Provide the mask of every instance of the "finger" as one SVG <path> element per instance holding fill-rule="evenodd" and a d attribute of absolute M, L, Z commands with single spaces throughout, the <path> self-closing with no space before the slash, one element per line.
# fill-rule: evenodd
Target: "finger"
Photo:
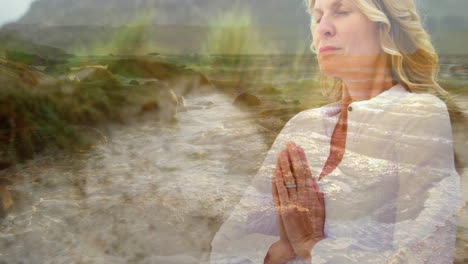
<path fill-rule="evenodd" d="M 276 185 L 276 183 L 279 177 L 279 168 L 277 167 L 274 171 L 274 173 L 272 183 L 272 191 L 274 200 L 276 217 L 278 224 L 278 231 L 281 239 L 285 241 L 288 241 L 287 234 L 285 230 L 284 225 L 281 214 L 281 209 L 279 197 Z"/>
<path fill-rule="evenodd" d="M 322 190 L 318 187 L 318 185 L 317 183 L 318 195 L 319 199 L 323 207 L 325 206 L 324 199 L 324 194 Z"/>
<path fill-rule="evenodd" d="M 315 187 L 312 178 L 308 178 L 306 181 L 306 193 L 307 193 L 306 197 L 308 198 L 307 201 L 309 201 L 309 203 L 312 198 L 316 198 L 317 197 Z"/>
<path fill-rule="evenodd" d="M 309 164 L 307 160 L 305 152 L 302 147 L 298 146 L 298 148 L 297 148 L 302 162 L 305 169 L 304 171 L 304 175 L 305 177 L 304 181 L 305 183 L 305 179 L 312 177 L 312 174 L 310 169 Z"/>
<path fill-rule="evenodd" d="M 276 188 L 280 203 L 280 207 L 284 207 L 283 206 L 288 204 L 289 203 L 289 199 L 288 192 L 285 187 L 282 173 L 281 173 L 279 169 L 276 175 L 277 175 L 277 179 L 275 182 Z"/>
<path fill-rule="evenodd" d="M 323 228 L 325 216 L 325 207 L 323 203 L 323 196 L 320 196 L 323 194 L 320 190 L 314 178 L 311 177 L 305 181 L 308 188 L 308 203 L 306 207 L 312 212 L 308 215 L 311 217 L 314 226 L 314 229 L 319 230 L 323 233 Z"/>
<path fill-rule="evenodd" d="M 280 167 L 283 177 L 285 184 L 295 184 L 295 180 L 291 170 L 291 168 L 288 155 L 287 150 L 283 150 L 285 151 L 281 151 L 278 157 L 278 164 Z"/>
<path fill-rule="evenodd" d="M 280 170 L 283 181 L 283 186 L 286 185 L 292 185 L 296 184 L 292 173 L 290 167 L 288 155 L 286 151 L 281 151 L 278 157 L 278 165 L 280 166 Z M 297 199 L 297 192 L 296 188 L 287 188 L 286 192 L 289 196 L 290 201 L 296 201 Z"/>
<path fill-rule="evenodd" d="M 298 204 L 306 206 L 307 202 L 307 200 L 306 179 L 311 177 L 310 170 L 309 166 L 306 159 L 305 158 L 305 154 L 302 148 L 293 143 L 294 145 L 294 151 L 290 152 L 297 158 L 293 164 L 293 168 L 295 165 L 295 171 L 301 172 L 298 174 L 295 173 L 296 177 L 296 181 L 298 182 L 298 186 L 297 190 L 298 196 Z"/>
<path fill-rule="evenodd" d="M 316 183 L 315 179 L 311 178 L 310 179 L 310 184 L 312 188 L 311 187 L 312 192 L 311 196 L 313 199 L 312 203 L 321 203 L 320 195 L 319 194 L 320 190 L 317 184 Z"/>
<path fill-rule="evenodd" d="M 312 178 L 312 182 L 313 182 L 316 194 L 319 201 L 319 202 L 323 204 L 324 200 L 323 196 L 323 192 L 320 189 L 315 179 Z"/>
<path fill-rule="evenodd" d="M 292 142 L 291 141 L 288 145 L 287 150 L 290 163 L 293 176 L 298 187 L 299 188 L 301 188 L 305 186 L 304 168 L 304 165 L 301 158 L 296 145 Z"/>
<path fill-rule="evenodd" d="M 299 187 L 297 191 L 298 198 L 297 200 L 297 204 L 302 206 L 306 206 L 308 202 L 307 199 L 307 195 L 308 195 L 307 191 L 307 187 L 305 186 L 303 187 Z"/>
<path fill-rule="evenodd" d="M 306 194 L 304 200 L 304 205 L 307 209 L 308 208 L 313 211 L 318 207 L 319 203 L 318 196 L 315 189 L 314 183 L 312 178 L 308 178 L 306 181 Z"/>
<path fill-rule="evenodd" d="M 274 173 L 272 181 L 272 191 L 275 208 L 277 210 L 279 209 L 280 205 L 279 195 L 278 194 L 276 184 L 277 179 L 278 181 L 279 175 L 278 177 L 279 171 L 278 167 L 274 170 L 273 174 Z"/>

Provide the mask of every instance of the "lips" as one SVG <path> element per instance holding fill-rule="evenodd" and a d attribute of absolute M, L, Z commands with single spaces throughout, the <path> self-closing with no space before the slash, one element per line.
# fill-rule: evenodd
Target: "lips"
<path fill-rule="evenodd" d="M 322 55 L 330 54 L 338 50 L 339 50 L 339 48 L 332 46 L 324 46 L 319 49 L 319 54 Z"/>

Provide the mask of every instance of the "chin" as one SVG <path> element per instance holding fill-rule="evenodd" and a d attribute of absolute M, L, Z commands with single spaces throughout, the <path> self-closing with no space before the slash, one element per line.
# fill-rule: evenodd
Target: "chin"
<path fill-rule="evenodd" d="M 325 63 L 319 63 L 319 67 L 321 74 L 322 74 L 328 77 L 339 77 L 340 68 L 337 64 Z"/>
<path fill-rule="evenodd" d="M 322 74 L 328 77 L 332 77 L 339 78 L 345 73 L 347 68 L 349 69 L 349 65 L 357 65 L 354 63 L 350 63 L 349 59 L 348 58 L 341 55 L 335 54 L 318 58 L 318 63 L 321 74 Z"/>

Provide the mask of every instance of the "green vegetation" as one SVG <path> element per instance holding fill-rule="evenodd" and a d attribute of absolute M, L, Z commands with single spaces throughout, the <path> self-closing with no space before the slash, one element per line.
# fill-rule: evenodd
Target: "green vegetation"
<path fill-rule="evenodd" d="M 273 44 L 266 38 L 255 24 L 249 9 L 237 4 L 233 9 L 228 12 L 221 12 L 218 17 L 211 22 L 211 30 L 208 34 L 201 53 L 207 55 L 205 62 L 209 66 L 218 68 L 216 70 L 235 71 L 238 76 L 239 81 L 243 81 L 244 77 L 242 69 L 255 68 L 254 62 L 258 66 L 258 61 L 251 60 L 249 55 L 270 54 L 275 54 L 275 48 Z"/>
<path fill-rule="evenodd" d="M 30 87 L 20 86 L 3 87 L 0 91 L 0 119 L 4 125 L 0 126 L 1 146 L 0 159 L 11 160 L 24 160 L 47 147 L 56 147 L 60 149 L 72 149 L 78 146 L 82 147 L 86 140 L 78 134 L 78 126 L 94 126 L 112 120 L 118 121 L 120 118 L 118 110 L 126 103 L 125 94 L 129 92 L 115 82 L 99 83 L 81 83 L 65 81 L 41 91 L 36 91 Z"/>
<path fill-rule="evenodd" d="M 264 54 L 275 54 L 273 45 L 264 39 L 259 29 L 255 24 L 249 10 L 238 5 L 235 8 L 228 12 L 221 13 L 211 24 L 212 29 L 208 36 L 202 53 L 218 55 Z"/>
<path fill-rule="evenodd" d="M 73 53 L 85 56 L 106 55 L 110 54 L 115 55 L 138 55 L 145 54 L 154 50 L 156 47 L 148 41 L 147 32 L 154 17 L 154 13 L 151 10 L 146 13 L 139 15 L 135 20 L 124 27 L 120 27 L 115 31 L 111 31 L 109 39 L 104 38 L 102 39 L 83 43 L 73 49 Z M 150 38 L 154 38 L 153 34 Z"/>
<path fill-rule="evenodd" d="M 29 65 L 54 65 L 63 63 L 74 56 L 58 48 L 34 43 L 29 40 L 24 39 L 11 33 L 0 32 L 0 56 L 4 57 L 9 60 L 18 62 Z"/>
<path fill-rule="evenodd" d="M 92 142 L 82 135 L 83 130 L 94 130 L 110 122 L 122 121 L 121 115 L 127 108 L 139 109 L 142 105 L 157 101 L 159 88 L 146 85 L 144 80 L 134 81 L 135 85 L 127 85 L 131 79 L 155 78 L 162 80 L 169 80 L 191 76 L 195 79 L 200 78 L 201 82 L 206 84 L 213 83 L 218 90 L 234 96 L 244 92 L 257 96 L 262 102 L 262 113 L 269 116 L 282 115 L 284 120 L 301 110 L 319 106 L 331 102 L 321 94 L 318 82 L 314 77 L 316 62 L 312 54 L 292 54 L 290 55 L 214 55 L 207 61 L 204 56 L 180 56 L 158 55 L 157 60 L 151 56 L 142 57 L 130 56 L 108 56 L 74 57 L 65 64 L 57 65 L 55 69 L 49 69 L 59 81 L 38 87 L 35 83 L 44 74 L 23 68 L 23 72 L 11 64 L 0 69 L 0 81 L 7 84 L 0 91 L 0 160 L 20 161 L 28 158 L 48 147 L 71 150 L 84 147 Z M 71 68 L 107 64 L 107 69 L 101 68 L 102 75 L 97 75 L 94 79 L 77 81 L 67 78 L 74 74 Z M 467 82 L 453 79 L 439 81 L 441 86 L 455 95 L 468 95 Z M 1 78 L 15 72 L 19 84 Z M 197 70 L 203 71 L 204 75 L 198 75 Z M 275 125 L 274 129 L 281 128 Z"/>
<path fill-rule="evenodd" d="M 208 34 L 201 52 L 205 57 L 200 63 L 191 67 L 204 72 L 207 76 L 217 79 L 228 80 L 232 82 L 237 83 L 236 86 L 243 87 L 249 82 L 269 82 L 276 81 L 275 76 L 288 74 L 293 77 L 300 72 L 304 71 L 304 67 L 312 56 L 308 48 L 309 43 L 298 43 L 293 54 L 281 54 L 279 47 L 279 40 L 274 37 L 275 32 L 265 32 L 261 26 L 256 23 L 253 15 L 248 7 L 238 3 L 233 9 L 219 13 L 216 19 L 212 20 L 210 24 L 211 29 Z"/>
<path fill-rule="evenodd" d="M 446 90 L 451 94 L 455 96 L 464 95 L 468 95 L 468 83 L 466 80 L 465 82 L 454 80 L 456 79 L 441 79 L 443 80 L 439 80 L 439 82 L 440 86 Z"/>
<path fill-rule="evenodd" d="M 85 148 L 96 139 L 96 131 L 100 136 L 104 135 L 96 128 L 105 128 L 107 124 L 137 118 L 137 114 L 154 110 L 171 113 L 176 111 L 178 96 L 184 95 L 197 85 L 209 86 L 210 82 L 202 75 L 182 65 L 177 65 L 136 56 L 94 56 L 92 57 L 75 57 L 67 62 L 50 69 L 46 68 L 41 72 L 25 65 L 0 58 L 0 83 L 5 84 L 0 90 L 0 170 L 2 162 L 11 163 L 25 160 L 46 149 L 73 150 Z M 169 87 L 168 84 L 177 84 L 179 78 L 184 82 L 174 87 Z M 154 117 L 164 120 L 164 116 L 158 115 Z M 109 66 L 102 66 L 103 62 Z"/>

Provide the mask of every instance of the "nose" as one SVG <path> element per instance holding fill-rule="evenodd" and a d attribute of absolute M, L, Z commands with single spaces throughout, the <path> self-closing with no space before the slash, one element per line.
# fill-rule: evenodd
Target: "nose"
<path fill-rule="evenodd" d="M 328 37 L 332 37 L 336 34 L 336 30 L 332 20 L 327 17 L 328 16 L 323 16 L 320 21 L 316 28 L 316 33 L 317 33 L 319 37 L 323 37 L 327 38 Z"/>

